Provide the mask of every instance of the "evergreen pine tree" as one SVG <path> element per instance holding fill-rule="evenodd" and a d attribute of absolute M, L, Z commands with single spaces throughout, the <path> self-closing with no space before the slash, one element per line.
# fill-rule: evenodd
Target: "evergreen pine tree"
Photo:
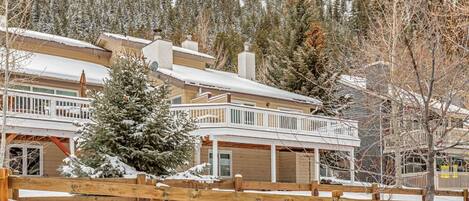
<path fill-rule="evenodd" d="M 285 20 L 279 33 L 279 39 L 271 41 L 271 48 L 268 54 L 266 64 L 267 74 L 264 76 L 266 83 L 283 89 L 311 97 L 320 99 L 323 103 L 323 107 L 316 112 L 329 115 L 337 115 L 336 109 L 340 108 L 348 101 L 343 97 L 337 97 L 335 84 L 341 73 L 342 69 L 339 67 L 331 65 L 327 56 L 330 52 L 325 48 L 327 44 L 324 32 L 320 22 L 312 16 L 313 11 L 312 2 L 305 0 L 298 0 L 287 3 Z"/>
<path fill-rule="evenodd" d="M 110 79 L 106 80 L 102 91 L 92 95 L 93 100 L 91 106 L 93 110 L 92 123 L 84 127 L 81 132 L 80 154 L 77 160 L 70 160 L 62 169 L 66 176 L 76 175 L 81 176 L 87 176 L 94 175 L 100 177 L 119 177 L 125 174 L 122 169 L 116 167 L 116 161 L 123 163 L 139 171 L 155 175 L 166 175 L 172 170 L 182 165 L 190 158 L 193 139 L 188 133 L 195 128 L 194 122 L 183 113 L 171 113 L 168 98 L 169 90 L 167 84 L 155 87 L 150 84 L 147 75 L 148 71 L 147 67 L 142 66 L 140 62 L 124 59 L 118 59 L 111 67 Z M 88 167 L 94 171 L 84 171 Z"/>

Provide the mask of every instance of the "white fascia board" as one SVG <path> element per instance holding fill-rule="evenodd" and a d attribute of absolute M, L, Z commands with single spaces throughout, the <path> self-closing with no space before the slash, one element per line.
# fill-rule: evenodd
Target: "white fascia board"
<path fill-rule="evenodd" d="M 210 136 L 214 135 L 219 136 L 224 136 L 226 135 L 242 137 L 249 137 L 257 139 L 272 140 L 287 141 L 296 142 L 298 146 L 302 143 L 313 143 L 326 144 L 334 146 L 345 146 L 360 147 L 360 139 L 353 137 L 342 136 L 340 137 L 326 136 L 310 135 L 290 133 L 285 133 L 266 131 L 260 131 L 252 129 L 246 129 L 232 128 L 226 127 L 224 128 L 201 128 L 191 132 L 192 135 L 199 136 Z"/>

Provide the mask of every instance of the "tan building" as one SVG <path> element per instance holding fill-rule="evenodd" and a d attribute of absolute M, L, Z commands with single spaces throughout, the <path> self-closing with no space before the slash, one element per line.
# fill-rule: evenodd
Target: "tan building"
<path fill-rule="evenodd" d="M 25 110 L 12 110 L 12 119 L 20 116 L 38 121 L 35 130 L 17 129 L 20 125 L 12 124 L 9 139 L 13 144 L 17 143 L 19 148 L 10 145 L 11 154 L 28 153 L 29 147 L 21 148 L 22 143 L 16 139 L 34 141 L 40 153 L 40 175 L 56 176 L 55 170 L 68 152 L 73 154 L 76 128 L 72 126 L 72 121 L 89 121 L 88 99 L 70 96 L 79 94 L 81 72 L 85 71 L 87 88 L 99 88 L 107 74 L 106 69 L 112 58 L 129 52 L 145 56 L 150 65 L 152 77 L 159 83 L 168 82 L 172 87 L 171 101 L 173 111 L 186 111 L 197 120 L 199 128 L 191 133 L 201 139 L 194 149 L 193 165 L 207 162 L 213 165 L 209 173 L 228 179 L 239 173 L 243 175 L 246 180 L 294 182 L 309 182 L 320 178 L 320 153 L 331 151 L 343 151 L 353 156 L 354 150 L 359 144 L 356 122 L 322 116 L 309 115 L 312 111 L 321 106 L 321 101 L 264 85 L 255 80 L 255 55 L 249 51 L 248 45 L 238 56 L 238 74 L 219 71 L 206 68 L 207 64 L 212 64 L 215 60 L 212 56 L 199 52 L 197 43 L 190 40 L 183 41 L 182 47 L 174 46 L 171 42 L 159 39 L 154 41 L 103 32 L 97 41 L 97 46 L 70 39 L 57 40 L 56 36 L 42 37 L 33 37 L 31 44 L 38 44 L 38 49 L 17 47 L 33 53 L 32 61 L 18 76 L 35 76 L 34 83 L 24 82 L 18 83 L 20 89 L 13 92 L 25 97 L 23 102 L 15 103 L 20 98 L 13 98 L 14 106 L 26 103 Z M 43 48 L 42 44 L 57 43 L 54 47 L 64 48 L 72 52 Z M 34 86 L 43 86 L 51 89 L 55 94 L 45 95 L 44 91 L 35 90 Z M 40 97 L 50 97 L 45 103 L 33 101 L 28 94 Z M 349 160 L 350 174 L 354 179 L 353 164 L 354 160 Z M 22 167 L 27 168 L 28 159 L 24 158 Z M 56 61 L 41 57 L 54 57 L 62 61 Z M 46 150 L 43 144 L 55 145 Z M 65 61 L 78 62 L 77 64 L 60 63 Z M 36 143 L 38 135 L 43 141 Z M 68 100 L 66 104 L 60 103 L 63 99 Z M 69 128 L 59 132 L 58 128 Z M 59 155 L 59 150 L 67 153 Z M 40 59 L 34 60 L 38 54 Z M 65 124 L 59 126 L 57 122 Z M 46 67 L 43 71 L 37 70 Z"/>

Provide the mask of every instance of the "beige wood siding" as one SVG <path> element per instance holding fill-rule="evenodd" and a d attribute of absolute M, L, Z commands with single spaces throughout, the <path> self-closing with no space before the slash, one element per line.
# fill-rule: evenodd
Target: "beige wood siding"
<path fill-rule="evenodd" d="M 237 174 L 241 174 L 244 180 L 257 181 L 271 181 L 270 150 L 251 149 L 241 148 L 223 147 L 219 147 L 219 150 L 230 151 L 232 152 L 232 170 L 233 176 Z M 210 146 L 203 146 L 201 150 L 201 163 L 208 163 L 208 155 Z"/>
<path fill-rule="evenodd" d="M 44 143 L 44 160 L 43 164 L 44 172 L 44 176 L 55 177 L 60 176 L 60 174 L 58 170 L 57 169 L 61 166 L 63 161 L 66 157 L 66 156 L 54 143 L 48 142 L 49 143 Z M 63 142 L 64 146 L 69 147 L 68 143 L 64 143 Z"/>
<path fill-rule="evenodd" d="M 281 182 L 296 182 L 296 153 L 292 152 L 279 152 L 278 155 L 279 160 L 278 167 L 278 181 Z"/>
<path fill-rule="evenodd" d="M 310 183 L 314 178 L 314 172 L 313 168 L 314 157 L 312 154 L 300 153 L 296 153 L 296 183 Z"/>

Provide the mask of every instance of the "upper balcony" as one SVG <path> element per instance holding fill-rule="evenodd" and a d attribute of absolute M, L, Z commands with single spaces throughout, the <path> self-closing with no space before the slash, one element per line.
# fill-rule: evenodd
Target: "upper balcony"
<path fill-rule="evenodd" d="M 86 98 L 72 97 L 32 92 L 9 89 L 7 99 L 8 103 L 7 116 L 7 132 L 31 135 L 40 135 L 45 136 L 50 135 L 62 137 L 69 137 L 75 134 L 77 127 L 72 123 L 77 121 L 82 122 L 89 121 L 91 115 L 90 110 L 90 100 Z M 3 98 L 3 90 L 0 89 L 0 98 Z M 0 108 L 4 105 L 0 104 Z M 0 99 L 0 102 L 4 99 Z"/>
<path fill-rule="evenodd" d="M 353 146 L 359 146 L 358 130 L 357 132 L 358 123 L 354 121 L 315 115 L 264 108 L 240 105 L 229 103 L 211 103 L 207 104 L 195 104 L 173 105 L 172 111 L 184 111 L 197 121 L 199 129 L 193 132 L 197 135 L 224 135 L 246 137 L 251 137 L 267 139 L 296 141 L 303 142 L 334 144 Z"/>
<path fill-rule="evenodd" d="M 175 105 L 171 106 L 171 111 L 185 111 L 196 121 L 199 128 L 192 134 L 199 135 L 224 135 L 305 142 L 310 142 L 356 146 L 360 145 L 357 130 L 358 122 L 340 119 L 272 109 L 239 105 L 228 103 L 212 103 L 210 104 L 193 104 Z M 67 137 L 74 135 L 77 129 L 73 122 L 85 122 L 90 121 L 91 114 L 90 109 L 90 99 L 84 98 L 53 95 L 11 89 L 8 91 L 7 132 L 34 135 L 51 135 Z M 1 97 L 3 92 L 0 92 Z"/>

